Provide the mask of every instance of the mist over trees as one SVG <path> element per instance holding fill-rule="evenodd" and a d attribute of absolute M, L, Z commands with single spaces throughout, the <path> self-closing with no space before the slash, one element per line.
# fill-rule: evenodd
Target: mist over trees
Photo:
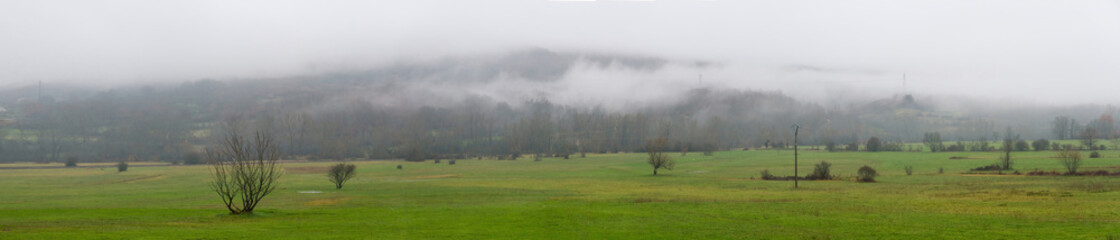
<path fill-rule="evenodd" d="M 1009 128 L 1024 138 L 1084 139 L 1098 145 L 1099 139 L 1116 139 L 1119 135 L 1113 126 L 1112 107 L 1045 107 L 999 110 L 982 108 L 948 110 L 910 95 L 856 103 L 840 108 L 799 101 L 782 93 L 706 86 L 684 89 L 657 101 L 607 106 L 600 103 L 581 104 L 555 102 L 548 98 L 498 97 L 511 92 L 460 89 L 475 84 L 557 81 L 578 64 L 642 71 L 664 67 L 668 60 L 602 55 L 573 55 L 534 50 L 472 64 L 467 61 L 446 61 L 424 65 L 399 64 L 368 71 L 272 79 L 202 80 L 155 86 L 127 87 L 102 90 L 49 86 L 42 97 L 34 86 L 4 90 L 0 97 L 0 162 L 60 162 L 69 157 L 78 157 L 84 162 L 106 162 L 133 159 L 147 161 L 196 162 L 202 147 L 221 141 L 222 120 L 236 114 L 252 125 L 273 132 L 278 150 L 288 158 L 335 159 L 377 159 L 398 158 L 414 160 L 484 156 L 567 156 L 573 154 L 644 151 L 646 140 L 662 138 L 668 141 L 665 151 L 709 151 L 739 148 L 782 148 L 792 146 L 791 122 L 801 123 L 800 141 L 805 145 L 838 145 L 849 151 L 873 138 L 882 145 L 870 150 L 902 150 L 899 142 L 923 142 L 937 150 L 988 150 L 987 141 L 1000 139 L 999 128 Z M 981 141 L 972 146 L 941 146 L 940 141 Z M 1082 126 L 1077 119 L 1092 119 Z"/>

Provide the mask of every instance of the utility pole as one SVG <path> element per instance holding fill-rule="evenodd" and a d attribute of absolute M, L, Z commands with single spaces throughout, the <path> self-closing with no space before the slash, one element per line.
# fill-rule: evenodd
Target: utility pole
<path fill-rule="evenodd" d="M 795 155 L 794 153 L 795 159 L 795 169 L 794 167 L 795 173 L 794 179 L 795 183 L 795 188 L 798 188 L 798 139 L 799 125 L 796 124 L 793 126 L 795 130 Z"/>

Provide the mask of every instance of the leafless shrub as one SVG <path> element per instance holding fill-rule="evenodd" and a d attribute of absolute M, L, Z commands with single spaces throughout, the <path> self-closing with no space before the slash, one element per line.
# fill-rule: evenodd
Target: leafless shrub
<path fill-rule="evenodd" d="M 816 164 L 812 173 L 805 177 L 805 179 L 810 180 L 828 180 L 832 178 L 830 171 L 831 164 L 825 161 L 821 161 L 820 163 Z"/>
<path fill-rule="evenodd" d="M 344 183 L 353 177 L 355 173 L 356 167 L 354 164 L 340 163 L 332 166 L 329 170 L 327 175 L 330 181 L 336 185 L 336 189 L 341 189 Z"/>
<path fill-rule="evenodd" d="M 874 169 L 866 165 L 858 169 L 857 176 L 858 174 L 857 180 L 861 182 L 875 182 L 874 177 L 878 176 L 877 171 Z"/>
<path fill-rule="evenodd" d="M 768 170 L 769 169 L 764 169 L 760 174 L 762 179 L 767 180 L 771 180 L 776 179 L 776 176 L 772 175 Z"/>
<path fill-rule="evenodd" d="M 1079 151 L 1068 149 L 1066 149 L 1059 152 L 1057 157 L 1062 164 L 1067 170 L 1067 174 L 1072 175 L 1076 175 L 1077 171 L 1081 164 L 1081 157 Z"/>
<path fill-rule="evenodd" d="M 653 167 L 653 174 L 657 176 L 657 170 L 663 168 L 671 171 L 675 165 L 675 161 L 668 155 L 663 152 L 668 145 L 668 141 L 663 138 L 658 138 L 654 140 L 647 141 L 646 148 L 649 157 L 647 163 Z"/>
<path fill-rule="evenodd" d="M 256 132 L 254 138 L 250 140 L 235 131 L 229 131 L 222 143 L 214 149 L 207 149 L 206 154 L 212 169 L 213 182 L 211 184 L 211 189 L 218 194 L 231 214 L 244 214 L 251 213 L 263 198 L 276 189 L 277 180 L 282 174 L 282 169 L 279 165 L 278 161 L 280 154 L 271 135 L 266 132 Z"/>

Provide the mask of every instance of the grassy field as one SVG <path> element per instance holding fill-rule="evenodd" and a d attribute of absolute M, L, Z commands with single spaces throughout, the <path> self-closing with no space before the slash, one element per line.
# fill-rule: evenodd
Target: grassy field
<path fill-rule="evenodd" d="M 467 239 L 823 239 L 911 238 L 932 239 L 1101 239 L 1120 237 L 1120 179 L 1111 177 L 1056 177 L 964 174 L 970 168 L 995 163 L 998 153 L 847 153 L 801 152 L 801 174 L 809 172 L 821 160 L 832 162 L 834 174 L 853 176 L 859 166 L 870 165 L 881 173 L 877 183 L 858 183 L 847 180 L 801 182 L 801 189 L 792 188 L 793 182 L 756 180 L 764 168 L 777 175 L 792 175 L 792 151 L 721 151 L 710 157 L 695 153 L 680 158 L 675 169 L 654 177 L 642 154 L 591 155 L 583 159 L 547 159 L 539 161 L 458 160 L 456 165 L 394 161 L 357 162 L 359 175 L 342 190 L 335 190 L 324 175 L 329 162 L 285 164 L 286 173 L 277 192 L 265 199 L 254 216 L 228 216 L 219 199 L 207 188 L 208 170 L 205 166 L 168 166 L 134 167 L 120 174 L 113 168 L 0 169 L 0 239 L 69 239 L 92 238 L 137 239 L 198 239 L 261 238 L 418 239 L 444 238 Z M 1023 171 L 1062 169 L 1052 152 L 1015 152 L 1016 168 Z M 1120 170 L 1120 151 L 1106 151 L 1103 158 L 1085 160 L 1085 170 L 1099 169 Z M 913 164 L 916 173 L 907 177 L 902 167 Z"/>
<path fill-rule="evenodd" d="M 64 168 L 66 163 L 58 162 L 56 163 L 12 163 L 0 164 L 0 169 L 10 169 L 33 168 Z M 79 168 L 112 168 L 112 170 L 116 170 L 117 162 L 103 162 L 91 163 L 79 162 L 77 166 Z M 165 162 L 130 162 L 127 164 L 131 167 L 165 166 L 172 165 Z"/>

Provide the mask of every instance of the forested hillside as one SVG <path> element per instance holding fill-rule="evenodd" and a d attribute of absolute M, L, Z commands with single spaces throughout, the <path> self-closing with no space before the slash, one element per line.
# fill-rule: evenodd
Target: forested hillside
<path fill-rule="evenodd" d="M 657 58 L 592 54 L 558 53 L 538 48 L 489 58 L 452 58 L 422 62 L 392 64 L 370 70 L 265 79 L 202 80 L 163 85 L 125 86 L 104 90 L 53 85 L 47 81 L 41 96 L 37 85 L 4 90 L 0 97 L 0 162 L 27 161 L 60 161 L 71 156 L 87 161 L 147 160 L 176 161 L 215 142 L 230 124 L 274 134 L 288 158 L 403 158 L 412 159 L 486 156 L 554 155 L 641 151 L 646 140 L 659 137 L 669 138 L 672 150 L 693 151 L 784 147 L 792 143 L 792 124 L 801 125 L 801 144 L 829 144 L 846 145 L 877 137 L 888 142 L 918 142 L 929 132 L 939 132 L 943 140 L 996 140 L 1004 127 L 1012 127 L 1023 138 L 1078 138 L 1077 131 L 1053 132 L 1056 116 L 1101 126 L 1111 119 L 1111 106 L 1000 108 L 998 103 L 952 109 L 908 94 L 869 102 L 853 102 L 840 109 L 828 109 L 817 103 L 802 102 L 781 93 L 700 85 L 670 94 L 649 97 L 650 101 L 616 105 L 555 102 L 549 91 L 567 91 L 562 84 L 579 67 L 633 73 L 656 71 L 679 62 Z M 1115 135 L 1109 123 L 1101 138 Z M 689 62 L 688 67 L 702 68 L 705 64 Z M 617 95 L 639 95 L 648 93 L 633 91 Z M 517 86 L 496 89 L 494 85 Z"/>

